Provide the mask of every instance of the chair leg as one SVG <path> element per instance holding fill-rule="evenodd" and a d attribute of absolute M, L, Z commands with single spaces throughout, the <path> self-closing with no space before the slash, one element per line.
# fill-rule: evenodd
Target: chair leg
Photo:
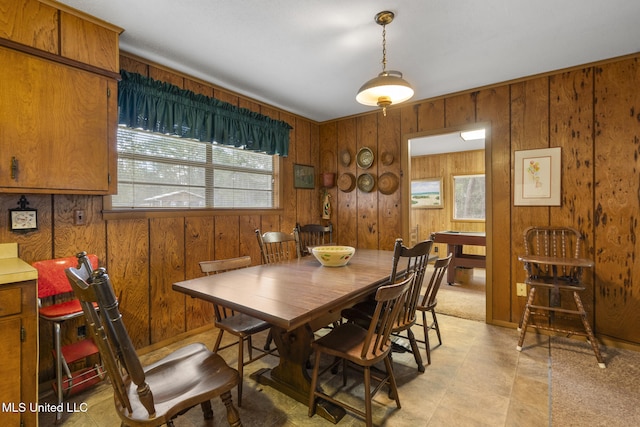
<path fill-rule="evenodd" d="M 573 292 L 575 302 L 580 314 L 581 319 L 589 340 L 592 348 L 594 352 L 600 368 L 606 368 L 605 363 L 600 351 L 599 347 L 592 329 L 589 324 L 586 311 L 579 296 L 577 292 Z"/>
<path fill-rule="evenodd" d="M 237 395 L 238 407 L 241 407 L 242 403 L 243 381 L 244 354 L 244 344 L 245 340 L 241 337 L 238 337 L 238 362 L 237 367 L 238 365 L 238 371 L 240 379 L 238 383 L 237 390 Z"/>
<path fill-rule="evenodd" d="M 393 365 L 389 356 L 383 360 L 385 360 L 385 366 L 387 370 L 387 373 L 389 377 L 388 381 L 389 383 L 391 394 L 390 392 L 390 397 L 396 401 L 397 408 L 401 408 L 397 386 L 393 369 Z"/>
<path fill-rule="evenodd" d="M 418 371 L 422 373 L 425 372 L 425 368 L 423 364 L 420 352 L 417 343 L 415 336 L 411 329 L 411 328 L 407 329 L 407 334 L 411 347 L 414 358 L 418 368 Z"/>
<path fill-rule="evenodd" d="M 213 419 L 213 412 L 210 399 L 206 401 L 201 403 L 201 407 L 203 412 L 203 415 L 205 420 L 209 420 Z"/>
<path fill-rule="evenodd" d="M 524 314 L 522 318 L 522 323 L 517 348 L 518 351 L 521 351 L 523 344 L 531 312 L 530 307 L 533 303 L 535 295 L 535 287 L 532 286 L 530 290 L 529 295 L 527 302 L 525 306 L 525 310 Z"/>
<path fill-rule="evenodd" d="M 311 379 L 309 398 L 308 407 L 308 416 L 311 417 L 314 415 L 316 408 L 316 398 L 315 393 L 317 385 L 320 361 L 320 351 L 316 350 L 314 366 L 313 369 Z"/>
<path fill-rule="evenodd" d="M 435 309 L 433 309 L 431 310 L 433 321 L 433 325 L 432 329 L 435 329 L 439 343 L 439 345 L 442 345 L 441 333 L 440 332 L 436 314 Z"/>
<path fill-rule="evenodd" d="M 58 407 L 61 406 L 63 399 L 63 380 L 62 376 L 63 364 L 62 357 L 61 334 L 61 324 L 57 322 L 53 322 L 54 345 L 55 355 L 56 382 L 57 392 L 57 399 Z M 62 412 L 59 410 L 56 414 L 56 424 L 61 420 L 62 416 Z"/>
<path fill-rule="evenodd" d="M 371 391 L 371 368 L 367 365 L 364 369 L 364 389 L 365 397 L 364 395 L 365 403 L 365 411 L 366 427 L 372 427 L 372 405 L 371 398 L 372 400 Z M 386 369 L 389 369 L 388 364 Z M 385 357 L 385 361 L 387 360 Z"/>
<path fill-rule="evenodd" d="M 227 392 L 223 393 L 220 397 L 226 408 L 227 414 L 227 420 L 230 427 L 242 427 L 242 425 L 237 408 L 233 405 L 232 400 L 231 394 L 228 390 Z"/>
<path fill-rule="evenodd" d="M 212 350 L 213 353 L 217 353 L 218 350 L 220 346 L 224 332 L 224 330 L 220 329 L 219 329 L 215 344 Z"/>
<path fill-rule="evenodd" d="M 426 312 L 422 310 L 422 317 L 423 325 L 424 337 L 426 352 L 427 360 L 427 364 L 430 365 L 431 364 L 430 351 L 429 335 L 430 327 L 427 322 Z"/>
<path fill-rule="evenodd" d="M 272 330 L 270 329 L 268 333 L 264 347 L 264 350 L 269 352 L 273 338 L 272 335 Z"/>

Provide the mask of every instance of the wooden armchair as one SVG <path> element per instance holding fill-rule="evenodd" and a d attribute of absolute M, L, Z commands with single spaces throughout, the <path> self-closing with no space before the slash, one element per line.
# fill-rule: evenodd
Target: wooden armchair
<path fill-rule="evenodd" d="M 219 395 L 227 408 L 227 419 L 230 426 L 241 426 L 238 412 L 232 401 L 230 390 L 237 386 L 240 380 L 238 372 L 228 366 L 220 356 L 211 352 L 201 343 L 192 344 L 179 349 L 157 362 L 143 368 L 123 322 L 110 280 L 104 268 L 96 269 L 89 279 L 85 279 L 77 268 L 67 268 L 65 272 L 86 316 L 90 331 L 99 349 L 114 390 L 116 408 L 124 426 L 158 426 L 164 424 L 173 426 L 172 420 L 196 405 L 201 404 L 205 419 L 213 418 L 210 399 Z M 98 305 L 99 311 L 95 309 L 94 302 Z"/>
<path fill-rule="evenodd" d="M 295 229 L 298 235 L 299 245 L 299 249 L 301 256 L 311 255 L 311 252 L 307 249 L 311 246 L 323 245 L 333 243 L 333 225 L 330 223 L 326 226 L 319 224 L 309 224 L 303 225 L 297 224 Z"/>
<path fill-rule="evenodd" d="M 601 368 L 605 368 L 605 364 L 599 349 L 598 344 L 588 320 L 588 315 L 581 300 L 579 293 L 586 289 L 582 279 L 583 269 L 593 267 L 593 261 L 580 257 L 583 238 L 578 230 L 568 227 L 529 227 L 524 232 L 525 254 L 518 257 L 524 264 L 526 275 L 525 282 L 529 287 L 528 297 L 520 324 L 520 334 L 516 350 L 521 351 L 528 327 L 571 335 L 585 336 L 590 343 Z M 572 327 L 556 325 L 556 321 L 561 317 L 574 318 L 578 317 L 581 321 L 583 330 L 578 330 Z M 571 295 L 573 306 L 562 304 L 562 295 Z M 545 319 L 546 323 L 531 321 L 537 317 Z M 546 291 L 546 295 L 535 296 L 538 291 Z"/>

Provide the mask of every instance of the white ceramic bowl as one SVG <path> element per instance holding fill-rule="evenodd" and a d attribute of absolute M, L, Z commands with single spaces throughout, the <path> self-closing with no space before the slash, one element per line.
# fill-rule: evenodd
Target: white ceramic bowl
<path fill-rule="evenodd" d="M 323 266 L 332 267 L 338 267 L 346 265 L 348 263 L 355 253 L 355 248 L 348 246 L 318 246 L 312 248 L 312 253 Z"/>

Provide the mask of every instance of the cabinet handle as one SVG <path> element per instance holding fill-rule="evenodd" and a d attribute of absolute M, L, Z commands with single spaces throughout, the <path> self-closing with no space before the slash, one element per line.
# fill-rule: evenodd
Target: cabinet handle
<path fill-rule="evenodd" d="M 17 179 L 18 167 L 18 161 L 16 157 L 14 155 L 11 159 L 11 164 L 10 168 L 11 172 L 11 179 L 15 180 Z"/>

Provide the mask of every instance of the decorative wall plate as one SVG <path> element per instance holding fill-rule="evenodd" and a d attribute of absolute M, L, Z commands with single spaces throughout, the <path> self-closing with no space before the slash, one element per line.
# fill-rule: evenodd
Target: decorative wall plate
<path fill-rule="evenodd" d="M 374 161 L 374 155 L 371 149 L 367 147 L 362 147 L 358 152 L 356 158 L 356 162 L 359 167 L 363 169 L 367 169 L 367 168 L 371 167 Z"/>
<path fill-rule="evenodd" d="M 390 172 L 386 172 L 381 175 L 378 179 L 378 188 L 381 193 L 386 195 L 393 194 L 397 190 L 399 182 L 398 178 L 395 174 Z"/>
<path fill-rule="evenodd" d="M 388 166 L 392 164 L 394 160 L 394 156 L 392 153 L 388 152 L 384 152 L 381 157 L 381 161 L 383 165 Z"/>
<path fill-rule="evenodd" d="M 360 190 L 367 193 L 372 191 L 375 185 L 375 180 L 373 176 L 370 174 L 366 173 L 361 175 L 360 175 L 357 180 L 357 185 Z"/>
<path fill-rule="evenodd" d="M 348 149 L 345 149 L 340 152 L 340 161 L 343 166 L 347 167 L 350 165 L 351 161 L 351 155 Z"/>
<path fill-rule="evenodd" d="M 344 192 L 348 192 L 352 191 L 355 187 L 356 181 L 354 175 L 350 173 L 344 173 L 338 178 L 338 182 L 337 185 L 340 190 Z"/>

